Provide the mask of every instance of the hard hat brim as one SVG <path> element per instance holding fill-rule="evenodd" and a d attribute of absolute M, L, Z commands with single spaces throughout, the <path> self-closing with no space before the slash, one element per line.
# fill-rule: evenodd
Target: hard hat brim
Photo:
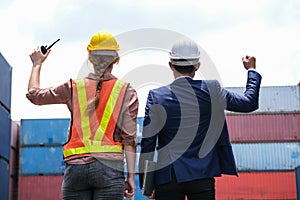
<path fill-rule="evenodd" d="M 118 55 L 117 51 L 113 50 L 94 50 L 90 51 L 90 54 L 93 55 L 101 55 L 114 56 L 118 56 Z"/>
<path fill-rule="evenodd" d="M 174 65 L 182 66 L 186 66 L 197 65 L 199 63 L 199 59 L 171 59 L 170 62 Z"/>

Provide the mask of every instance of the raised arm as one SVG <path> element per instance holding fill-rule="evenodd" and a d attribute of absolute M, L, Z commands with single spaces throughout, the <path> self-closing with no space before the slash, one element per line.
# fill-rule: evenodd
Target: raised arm
<path fill-rule="evenodd" d="M 41 50 L 39 47 L 31 53 L 30 56 L 32 63 L 32 68 L 31 73 L 28 84 L 28 91 L 26 95 L 27 99 L 36 105 L 59 104 L 68 104 L 69 109 L 71 109 L 71 100 L 70 102 L 71 96 L 71 81 L 68 81 L 56 87 L 40 88 L 40 72 L 42 67 L 42 63 L 45 61 L 51 50 L 49 49 L 46 54 L 42 54 Z"/>
<path fill-rule="evenodd" d="M 52 50 L 48 50 L 46 54 L 44 56 L 42 53 L 40 47 L 39 47 L 33 51 L 30 55 L 31 60 L 33 65 L 32 64 L 32 69 L 30 77 L 28 84 L 28 91 L 32 90 L 30 89 L 39 88 L 40 86 L 40 72 L 42 65 L 43 61 L 44 62 L 51 51 Z"/>
<path fill-rule="evenodd" d="M 241 112 L 250 112 L 254 111 L 258 109 L 259 97 L 259 93 L 262 76 L 256 71 L 256 58 L 253 56 L 248 56 L 248 55 L 244 57 L 243 56 L 242 61 L 245 69 L 248 70 L 248 74 L 246 86 L 246 89 L 243 95 L 240 95 L 236 93 L 234 93 L 230 91 L 223 92 L 224 95 L 225 93 L 226 99 L 226 109 L 230 111 Z"/>

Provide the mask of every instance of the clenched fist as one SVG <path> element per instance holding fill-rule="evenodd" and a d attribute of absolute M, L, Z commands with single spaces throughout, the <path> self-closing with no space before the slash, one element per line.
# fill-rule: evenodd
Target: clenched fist
<path fill-rule="evenodd" d="M 256 58 L 254 56 L 250 56 L 246 55 L 246 56 L 242 58 L 243 64 L 245 69 L 247 69 L 247 70 L 251 68 L 254 69 L 256 68 Z"/>

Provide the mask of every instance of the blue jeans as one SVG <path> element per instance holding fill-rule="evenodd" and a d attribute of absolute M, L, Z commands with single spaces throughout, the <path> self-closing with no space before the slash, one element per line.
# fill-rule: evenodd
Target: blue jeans
<path fill-rule="evenodd" d="M 118 161 L 99 159 L 87 164 L 67 164 L 62 185 L 62 195 L 64 200 L 123 200 L 124 196 L 125 179 L 124 174 L 124 161 Z"/>

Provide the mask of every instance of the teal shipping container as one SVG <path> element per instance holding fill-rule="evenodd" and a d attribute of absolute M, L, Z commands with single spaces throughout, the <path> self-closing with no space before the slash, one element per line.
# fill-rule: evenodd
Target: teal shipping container
<path fill-rule="evenodd" d="M 51 119 L 21 119 L 21 138 L 20 145 L 23 146 L 29 146 L 52 145 L 61 145 L 65 143 L 67 139 L 67 135 L 70 122 L 70 119 L 64 118 L 58 119 L 60 118 L 55 118 Z"/>

